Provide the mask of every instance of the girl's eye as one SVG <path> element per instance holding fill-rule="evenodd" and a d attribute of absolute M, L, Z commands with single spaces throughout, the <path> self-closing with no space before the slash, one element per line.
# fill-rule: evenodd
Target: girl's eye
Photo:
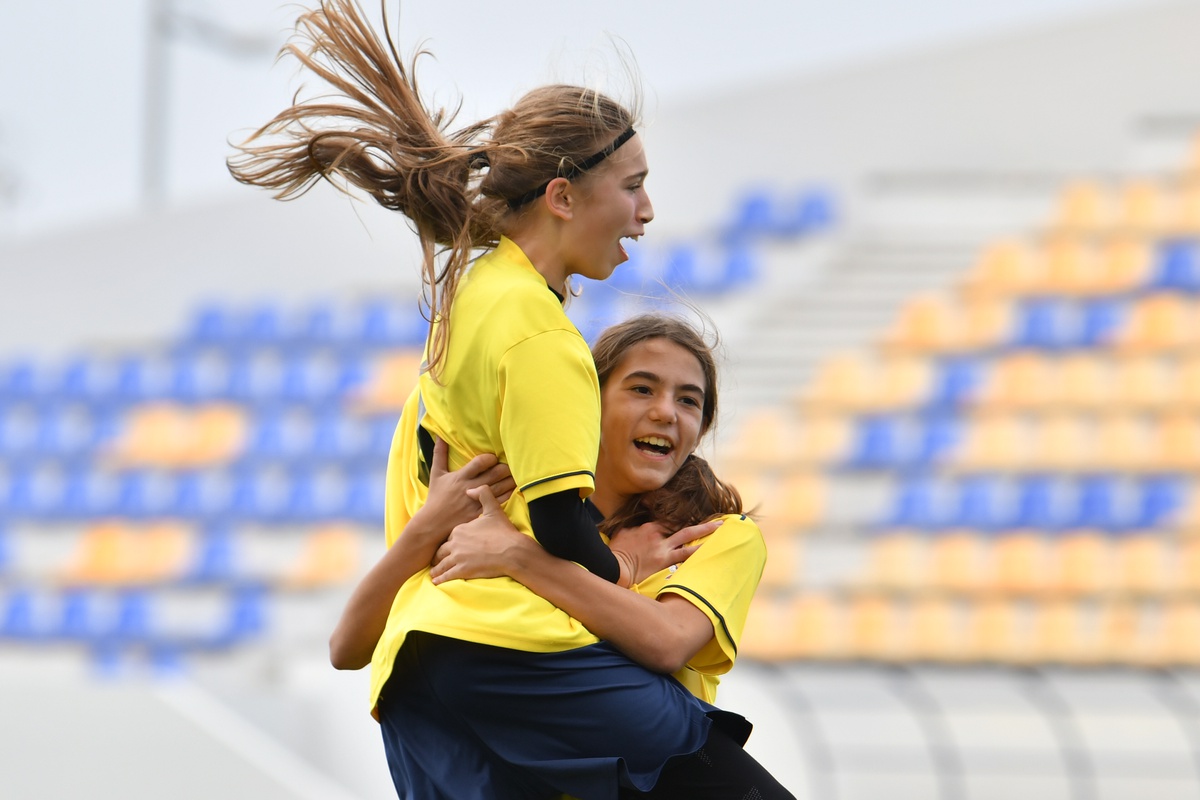
<path fill-rule="evenodd" d="M 700 402 L 695 398 L 690 396 L 681 398 L 681 402 L 696 407 L 700 407 Z"/>
<path fill-rule="evenodd" d="M 650 394 L 650 389 L 646 386 L 635 386 L 630 388 L 632 391 L 644 394 Z"/>

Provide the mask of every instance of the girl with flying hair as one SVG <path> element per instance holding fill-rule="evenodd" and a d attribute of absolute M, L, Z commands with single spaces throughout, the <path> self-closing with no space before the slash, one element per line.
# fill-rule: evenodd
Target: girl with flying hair
<path fill-rule="evenodd" d="M 411 66 L 404 67 L 386 24 L 382 41 L 353 0 L 327 0 L 297 20 L 298 39 L 286 49 L 337 94 L 293 103 L 241 145 L 229 168 L 238 181 L 272 189 L 281 200 L 297 196 L 322 179 L 362 192 L 408 218 L 418 237 L 431 327 L 420 381 L 400 417 L 388 466 L 385 519 L 389 567 L 412 575 L 395 594 L 372 654 L 372 705 L 382 724 L 389 764 L 399 796 L 422 798 L 618 797 L 618 791 L 654 791 L 667 762 L 696 753 L 721 731 L 713 722 L 723 714 L 693 697 L 677 681 L 638 667 L 559 608 L 507 576 L 433 584 L 428 565 L 455 522 L 448 513 L 478 515 L 480 502 L 465 510 L 459 498 L 426 506 L 430 484 L 451 475 L 507 493 L 505 466 L 514 483 L 503 510 L 514 526 L 556 556 L 576 562 L 607 581 L 627 587 L 685 557 L 687 541 L 635 529 L 610 550 L 583 499 L 592 493 L 600 433 L 599 385 L 590 351 L 561 308 L 573 274 L 603 281 L 627 258 L 621 239 L 639 237 L 654 215 L 644 184 L 648 168 L 633 112 L 594 90 L 557 84 L 536 89 L 496 116 L 451 132 L 452 115 L 424 107 Z M 748 792 L 761 769 L 739 746 L 720 751 L 731 772 L 746 775 Z M 713 523 L 689 535 L 711 532 Z"/>

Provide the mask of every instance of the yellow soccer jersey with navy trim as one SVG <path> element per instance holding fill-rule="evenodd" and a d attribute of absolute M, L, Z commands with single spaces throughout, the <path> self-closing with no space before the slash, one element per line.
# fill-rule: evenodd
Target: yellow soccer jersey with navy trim
<path fill-rule="evenodd" d="M 452 308 L 450 338 L 440 383 L 425 373 L 404 408 L 393 441 L 388 465 L 385 516 L 387 542 L 390 547 L 426 498 L 427 490 L 419 477 L 418 424 L 449 444 L 449 468 L 458 469 L 479 453 L 494 453 L 509 466 L 519 487 L 504 509 L 517 528 L 532 537 L 527 501 L 572 488 L 590 495 L 599 445 L 600 401 L 598 381 L 590 350 L 543 279 L 516 244 L 504 238 L 495 250 L 478 259 L 462 282 Z M 556 652 L 595 643 L 599 639 L 564 612 L 510 578 L 459 580 L 435 586 L 425 569 L 409 580 L 397 595 L 372 662 L 372 708 L 390 673 L 395 656 L 409 631 L 420 630 L 464 640 L 534 652 Z"/>
<path fill-rule="evenodd" d="M 732 668 L 737 654 L 737 646 L 744 629 L 751 601 L 760 581 L 767 557 L 766 546 L 758 526 L 745 515 L 725 515 L 723 524 L 713 533 L 701 540 L 701 546 L 685 561 L 677 567 L 655 573 L 637 586 L 639 593 L 656 598 L 665 593 L 673 593 L 685 598 L 703 612 L 712 622 L 715 635 L 674 677 L 698 698 L 713 704 L 720 678 Z"/>

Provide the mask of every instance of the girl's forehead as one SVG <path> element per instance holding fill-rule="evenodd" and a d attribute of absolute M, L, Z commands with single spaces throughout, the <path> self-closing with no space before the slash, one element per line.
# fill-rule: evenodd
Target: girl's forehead
<path fill-rule="evenodd" d="M 676 342 L 663 338 L 653 338 L 640 341 L 627 349 L 623 355 L 615 372 L 622 376 L 637 372 L 651 372 L 664 379 L 683 380 L 705 389 L 704 371 L 698 357 L 689 350 Z"/>

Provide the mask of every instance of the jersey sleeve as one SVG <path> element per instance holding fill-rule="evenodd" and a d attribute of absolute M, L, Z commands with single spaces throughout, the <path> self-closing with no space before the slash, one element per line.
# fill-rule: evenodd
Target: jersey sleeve
<path fill-rule="evenodd" d="M 658 592 L 676 594 L 688 600 L 706 615 L 713 624 L 715 635 L 689 662 L 688 666 L 700 673 L 718 675 L 728 672 L 736 658 L 738 642 L 743 632 L 751 601 L 760 581 L 767 555 L 765 543 L 757 525 L 745 515 L 728 515 L 720 528 L 704 539 L 700 547 L 669 576 Z"/>
<path fill-rule="evenodd" d="M 519 490 L 527 501 L 569 489 L 577 489 L 582 497 L 594 490 L 594 471 L 599 448 L 600 402 L 598 381 L 590 352 L 581 337 L 573 331 L 559 329 L 542 332 L 515 345 L 505 353 L 499 364 L 500 416 L 500 434 L 508 464 Z"/>

